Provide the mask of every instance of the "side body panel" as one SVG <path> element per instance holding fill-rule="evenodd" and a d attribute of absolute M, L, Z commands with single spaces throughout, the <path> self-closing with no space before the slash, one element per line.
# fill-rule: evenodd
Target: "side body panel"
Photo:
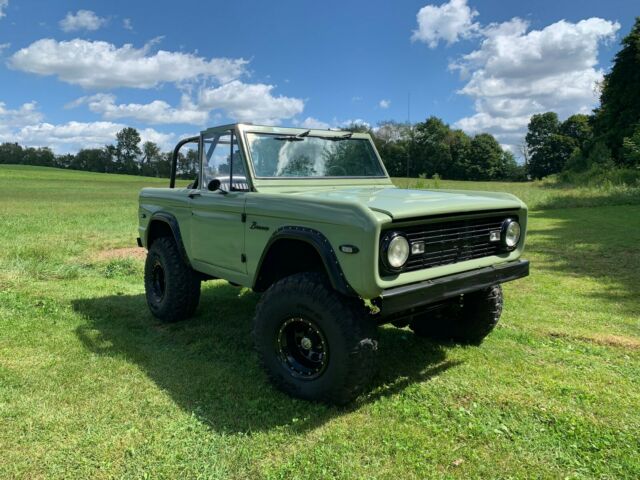
<path fill-rule="evenodd" d="M 244 252 L 245 225 L 242 220 L 245 206 L 245 192 L 231 192 L 225 195 L 219 192 L 209 192 L 202 190 L 191 201 L 191 255 L 192 263 L 200 268 L 212 268 L 221 273 L 227 271 L 236 274 L 247 275 L 246 263 L 242 259 Z"/>
<path fill-rule="evenodd" d="M 172 216 L 175 218 L 179 226 L 183 244 L 189 258 L 192 258 L 190 246 L 190 229 L 191 221 L 190 200 L 188 196 L 191 190 L 184 188 L 143 188 L 139 195 L 139 224 L 138 228 L 143 247 L 148 248 L 148 227 L 154 214 L 162 212 Z"/>

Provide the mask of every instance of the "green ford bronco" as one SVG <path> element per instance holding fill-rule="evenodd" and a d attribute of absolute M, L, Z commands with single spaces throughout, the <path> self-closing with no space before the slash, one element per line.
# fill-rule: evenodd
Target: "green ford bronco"
<path fill-rule="evenodd" d="M 139 195 L 139 245 L 148 248 L 144 278 L 148 306 L 155 317 L 168 323 L 190 317 L 197 310 L 202 280 L 218 279 L 262 293 L 254 317 L 253 337 L 260 362 L 273 383 L 288 394 L 306 399 L 346 404 L 364 390 L 374 374 L 377 349 L 376 326 L 387 323 L 412 329 L 418 337 L 477 344 L 497 325 L 503 305 L 501 283 L 527 276 L 530 262 L 520 259 L 524 246 L 527 212 L 524 202 L 506 193 L 399 189 L 393 185 L 369 135 L 344 131 L 257 126 L 249 124 L 234 124 L 207 129 L 198 136 L 181 140 L 174 150 L 170 188 L 144 188 Z M 184 189 L 174 187 L 179 149 L 190 142 L 197 145 L 200 161 L 198 178 Z"/>

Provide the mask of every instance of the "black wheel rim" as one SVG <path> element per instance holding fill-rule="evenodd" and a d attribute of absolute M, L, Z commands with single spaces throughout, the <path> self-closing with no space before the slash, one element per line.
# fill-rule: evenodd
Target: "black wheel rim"
<path fill-rule="evenodd" d="M 322 331 L 314 322 L 300 317 L 286 319 L 282 324 L 278 332 L 276 348 L 279 359 L 292 376 L 299 379 L 312 380 L 317 378 L 323 374 L 328 364 L 329 358 L 328 344 Z"/>
<path fill-rule="evenodd" d="M 152 291 L 157 300 L 161 301 L 164 296 L 166 287 L 165 280 L 164 270 L 162 266 L 159 261 L 155 261 L 152 270 Z"/>

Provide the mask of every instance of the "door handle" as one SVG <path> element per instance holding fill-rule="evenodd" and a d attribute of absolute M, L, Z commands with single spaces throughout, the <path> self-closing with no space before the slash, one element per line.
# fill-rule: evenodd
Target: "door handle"
<path fill-rule="evenodd" d="M 201 193 L 197 192 L 191 192 L 193 193 L 189 193 L 188 196 L 191 199 L 201 196 Z"/>

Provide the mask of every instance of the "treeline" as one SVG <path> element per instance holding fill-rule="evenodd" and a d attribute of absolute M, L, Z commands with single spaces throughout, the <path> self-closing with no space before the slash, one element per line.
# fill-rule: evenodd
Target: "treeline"
<path fill-rule="evenodd" d="M 445 178 L 467 180 L 495 180 L 499 179 L 526 180 L 524 167 L 517 163 L 512 153 L 504 150 L 491 134 L 481 134 L 471 137 L 460 130 L 453 130 L 440 119 L 433 117 L 411 126 L 393 122 L 385 122 L 374 130 L 354 124 L 348 129 L 361 131 L 366 130 L 371 134 L 391 176 L 425 176 L 430 178 L 436 175 Z M 137 130 L 128 126 L 116 134 L 116 143 L 99 148 L 83 149 L 75 154 L 56 155 L 48 148 L 23 147 L 14 143 L 0 144 L 0 163 L 37 165 L 96 172 L 128 174 L 161 177 L 169 177 L 172 152 L 162 152 L 158 145 L 149 141 L 143 143 Z M 180 154 L 178 161 L 178 177 L 193 178 L 197 174 L 198 162 L 196 150 L 188 150 L 185 155 Z"/>
<path fill-rule="evenodd" d="M 16 143 L 5 143 L 0 146 L 0 163 L 34 165 L 106 173 L 116 173 L 169 178 L 170 174 L 172 152 L 162 152 L 160 148 L 156 143 L 149 141 L 142 143 L 139 133 L 135 128 L 127 127 L 116 134 L 115 144 L 110 144 L 100 148 L 83 149 L 75 154 L 56 155 L 47 147 L 41 148 L 23 147 Z M 181 152 L 178 158 L 177 173 L 180 178 L 194 178 L 198 170 L 197 152 L 188 149 L 185 155 Z"/>
<path fill-rule="evenodd" d="M 453 129 L 437 117 L 430 117 L 423 122 L 419 122 L 412 125 L 394 122 L 384 122 L 374 130 L 353 125 L 352 130 L 367 130 L 371 134 L 390 175 L 398 177 L 423 177 L 430 178 L 436 176 L 447 179 L 466 180 L 504 180 L 521 181 L 526 180 L 526 171 L 524 165 L 518 164 L 513 153 L 504 149 L 491 134 L 485 133 L 470 136 L 461 130 Z"/>
<path fill-rule="evenodd" d="M 611 71 L 605 77 L 601 86 L 600 105 L 590 115 L 582 114 L 573 115 L 563 122 L 559 122 L 558 117 L 554 112 L 532 115 L 526 137 L 527 170 L 533 179 L 559 173 L 561 179 L 574 183 L 608 180 L 618 183 L 640 183 L 640 17 L 637 17 L 631 32 L 621 41 L 622 47 L 615 57 Z"/>

